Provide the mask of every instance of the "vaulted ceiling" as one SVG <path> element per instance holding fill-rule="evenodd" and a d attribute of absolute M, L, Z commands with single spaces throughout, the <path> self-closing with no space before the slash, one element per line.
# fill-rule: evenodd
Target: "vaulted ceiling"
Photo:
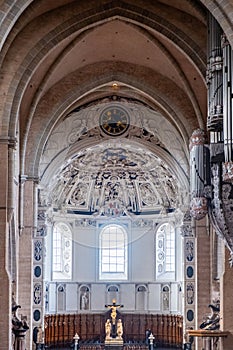
<path fill-rule="evenodd" d="M 132 215 L 159 214 L 163 212 L 172 212 L 188 205 L 188 162 L 186 150 L 180 140 L 180 134 L 172 124 L 159 113 L 137 102 L 114 97 L 105 99 L 93 105 L 71 112 L 53 131 L 48 140 L 40 162 L 40 172 L 41 204 L 52 207 L 56 210 L 83 215 Z M 123 113 L 122 122 L 118 117 L 119 112 Z M 101 115 L 107 118 L 101 125 Z M 125 112 L 129 119 L 125 120 Z M 110 119 L 112 113 L 115 120 Z"/>
<path fill-rule="evenodd" d="M 4 120 L 2 126 L 8 136 L 13 138 L 17 135 L 21 152 L 20 159 L 20 173 L 40 180 L 41 187 L 45 192 L 44 202 L 52 201 L 56 207 L 63 206 L 72 195 L 70 182 L 66 179 L 58 191 L 61 181 L 68 168 L 78 167 L 78 176 L 71 185 L 78 188 L 82 172 L 79 167 L 84 167 L 95 182 L 97 174 L 93 169 L 92 159 L 97 161 L 99 173 L 104 174 L 104 169 L 112 167 L 111 151 L 119 156 L 120 149 L 126 163 L 119 158 L 114 166 L 120 171 L 127 166 L 127 175 L 132 169 L 125 164 L 132 164 L 137 173 L 143 170 L 146 180 L 157 194 L 159 209 L 163 207 L 177 208 L 183 205 L 187 206 L 189 174 L 189 139 L 194 129 L 206 127 L 206 86 L 205 82 L 206 60 L 206 9 L 201 1 L 179 0 L 170 0 L 82 1 L 61 0 L 55 1 L 40 0 L 25 2 L 11 32 L 7 33 L 1 56 L 1 63 L 4 70 L 10 72 L 5 78 L 6 93 L 1 102 L 4 107 Z M 126 133 L 118 137 L 108 135 L 100 129 L 99 118 L 103 106 L 114 103 L 127 108 L 130 115 L 130 126 Z M 164 179 L 173 179 L 171 187 Z M 12 107 L 8 108 L 7 101 L 12 99 Z M 137 159 L 147 159 L 145 164 Z M 163 167 L 157 172 L 158 163 Z M 136 196 L 141 196 L 139 189 Z M 162 191 L 165 196 L 162 200 Z"/>

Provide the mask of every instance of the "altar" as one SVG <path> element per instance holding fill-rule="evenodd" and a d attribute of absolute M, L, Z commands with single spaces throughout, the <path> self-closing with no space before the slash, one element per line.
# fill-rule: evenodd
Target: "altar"
<path fill-rule="evenodd" d="M 118 350 L 122 348 L 123 346 L 123 325 L 121 317 L 117 309 L 124 307 L 122 306 L 124 305 L 116 304 L 116 299 L 112 299 L 112 304 L 108 305 L 105 305 L 105 307 L 109 308 L 111 312 L 110 314 L 110 318 L 107 318 L 107 319 L 105 323 L 105 349 Z"/>

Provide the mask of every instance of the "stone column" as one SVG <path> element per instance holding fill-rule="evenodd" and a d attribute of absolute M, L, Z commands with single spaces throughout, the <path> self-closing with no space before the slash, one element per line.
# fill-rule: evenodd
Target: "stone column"
<path fill-rule="evenodd" d="M 1 312 L 0 323 L 0 329 L 1 349 L 11 349 L 11 289 L 10 276 L 7 264 L 8 260 L 10 243 L 9 240 L 9 226 L 7 220 L 8 213 L 7 206 L 8 182 L 8 141 L 4 140 L 0 140 L 0 182 L 1 191 L 0 202 L 0 230 L 1 234 L 0 255 L 0 261 L 1 269 L 0 282 L 1 286 L 3 286 L 0 290 Z"/>
<path fill-rule="evenodd" d="M 196 314 L 195 323 L 195 328 L 198 329 L 200 325 L 203 321 L 203 317 L 211 313 L 208 306 L 211 302 L 211 277 L 210 254 L 211 256 L 210 247 L 210 237 L 209 233 L 207 229 L 206 217 L 201 220 L 196 222 L 195 233 L 196 254 L 195 261 L 196 283 L 196 294 L 195 298 L 196 302 L 196 309 L 195 316 Z M 196 349 L 201 348 L 201 341 L 200 339 L 196 341 Z"/>
<path fill-rule="evenodd" d="M 233 282 L 233 269 L 229 263 L 230 255 L 229 250 L 225 247 L 225 270 L 220 280 L 220 326 L 221 330 L 229 332 L 228 337 L 220 339 L 220 350 L 232 349 L 233 339 L 233 296 L 232 290 Z"/>
<path fill-rule="evenodd" d="M 32 317 L 31 313 L 32 307 L 32 296 L 33 284 L 32 271 L 33 261 L 32 246 L 34 230 L 34 182 L 32 179 L 28 179 L 24 184 L 23 221 L 23 227 L 21 227 L 21 233 L 19 243 L 19 258 L 18 277 L 19 281 L 18 288 L 18 300 L 21 307 L 21 311 L 24 316 L 26 316 L 28 325 L 30 329 L 26 336 L 26 348 L 32 348 Z"/>
<path fill-rule="evenodd" d="M 14 350 L 25 350 L 26 348 L 25 336 L 27 329 L 25 329 L 22 327 L 21 327 L 18 329 L 13 331 L 15 337 L 14 344 Z"/>

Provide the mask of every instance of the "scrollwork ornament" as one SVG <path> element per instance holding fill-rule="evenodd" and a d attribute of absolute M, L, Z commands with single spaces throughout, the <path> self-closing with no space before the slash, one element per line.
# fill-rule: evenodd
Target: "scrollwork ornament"
<path fill-rule="evenodd" d="M 191 221 L 191 217 L 192 218 L 189 210 L 187 210 L 184 215 L 183 221 L 184 223 L 187 222 Z"/>
<path fill-rule="evenodd" d="M 40 283 L 35 283 L 34 286 L 34 304 L 38 305 L 39 304 L 41 303 L 42 289 L 42 287 Z"/>
<path fill-rule="evenodd" d="M 214 164 L 212 167 L 212 172 L 213 178 L 212 176 L 213 190 L 213 199 L 211 203 L 210 217 L 213 225 L 217 234 L 222 238 L 225 244 L 230 251 L 231 257 L 229 260 L 230 266 L 233 266 L 233 262 L 232 258 L 233 254 L 233 216 L 232 214 L 233 200 L 231 197 L 232 185 L 228 183 L 222 184 L 221 185 L 219 176 L 220 170 L 218 164 Z"/>
<path fill-rule="evenodd" d="M 203 145 L 206 143 L 206 135 L 204 130 L 200 129 L 196 129 L 192 134 L 191 138 L 190 139 L 190 146 L 189 144 L 190 152 L 194 146 L 198 146 Z"/>
<path fill-rule="evenodd" d="M 191 283 L 188 283 L 186 287 L 186 292 L 187 304 L 193 304 L 194 302 L 194 285 L 191 281 Z"/>
<path fill-rule="evenodd" d="M 183 224 L 180 228 L 182 238 L 183 237 L 193 237 L 192 229 L 191 224 L 188 224 L 187 223 Z"/>
<path fill-rule="evenodd" d="M 42 226 L 38 226 L 37 231 L 37 236 L 40 237 L 45 237 L 47 234 L 47 229 L 46 225 L 40 225 Z"/>
<path fill-rule="evenodd" d="M 37 217 L 38 221 L 45 221 L 46 214 L 44 210 L 38 210 L 38 216 Z"/>
<path fill-rule="evenodd" d="M 42 246 L 42 242 L 41 240 L 37 240 L 35 241 L 34 242 L 34 258 L 36 261 L 40 261 L 42 258 L 42 253 L 43 251 Z"/>
<path fill-rule="evenodd" d="M 223 181 L 227 182 L 231 182 L 232 184 L 233 180 L 233 162 L 226 162 L 222 164 L 223 172 Z"/>
<path fill-rule="evenodd" d="M 193 217 L 197 220 L 199 220 L 205 217 L 208 211 L 207 203 L 207 199 L 204 197 L 194 197 L 193 199 L 192 197 L 190 208 L 191 206 L 190 212 Z"/>
<path fill-rule="evenodd" d="M 96 227 L 96 220 L 86 219 L 78 219 L 76 220 L 75 221 L 75 226 L 78 227 Z"/>
<path fill-rule="evenodd" d="M 203 194 L 205 198 L 211 199 L 212 197 L 212 186 L 210 185 L 206 185 L 204 188 Z"/>
<path fill-rule="evenodd" d="M 153 226 L 153 220 L 143 219 L 138 219 L 140 220 L 136 220 L 132 222 L 132 226 L 134 227 L 143 228 L 152 228 Z"/>

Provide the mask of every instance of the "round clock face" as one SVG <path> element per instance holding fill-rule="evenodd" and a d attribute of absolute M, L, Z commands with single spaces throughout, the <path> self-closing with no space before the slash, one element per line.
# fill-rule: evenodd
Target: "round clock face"
<path fill-rule="evenodd" d="M 105 133 L 112 136 L 118 136 L 123 134 L 128 128 L 130 119 L 128 114 L 125 110 L 120 107 L 116 106 L 112 106 L 107 108 L 102 112 L 102 113 L 100 117 L 100 126 Z"/>

